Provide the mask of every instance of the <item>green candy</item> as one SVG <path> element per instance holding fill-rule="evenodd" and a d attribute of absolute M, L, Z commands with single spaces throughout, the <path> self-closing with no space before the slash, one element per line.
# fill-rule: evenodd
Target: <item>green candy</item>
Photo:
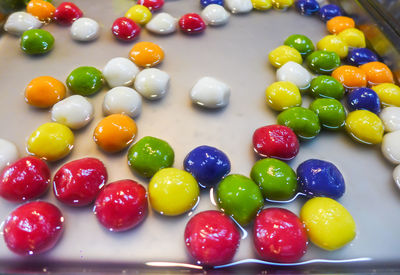
<path fill-rule="evenodd" d="M 8 14 L 19 10 L 25 7 L 25 4 L 23 0 L 1 0 L 0 3 L 0 14 Z"/>
<path fill-rule="evenodd" d="M 338 100 L 329 98 L 321 98 L 313 101 L 310 106 L 310 109 L 318 115 L 319 120 L 321 124 L 324 128 L 333 129 L 338 129 L 345 125 L 346 114 L 343 106 Z"/>
<path fill-rule="evenodd" d="M 130 168 L 142 176 L 148 178 L 152 177 L 156 172 L 163 168 L 172 167 L 174 160 L 174 152 L 170 145 L 163 140 L 153 137 L 148 136 L 143 138 L 136 143 L 129 149 L 128 154 L 128 163 Z"/>
<path fill-rule="evenodd" d="M 258 186 L 250 179 L 242 175 L 232 174 L 223 179 L 219 184 L 217 188 L 217 198 L 218 206 L 228 215 L 232 216 L 239 224 L 244 225 L 249 224 L 263 206 L 263 196 Z"/>
<path fill-rule="evenodd" d="M 330 76 L 318 76 L 311 81 L 309 90 L 311 95 L 316 98 L 322 97 L 327 98 L 342 99 L 345 93 L 345 90 L 343 86 L 339 81 L 334 78 Z"/>
<path fill-rule="evenodd" d="M 286 45 L 296 49 L 296 50 L 300 52 L 301 56 L 304 58 L 312 52 L 314 51 L 314 47 L 313 43 L 307 36 L 299 34 L 294 34 L 290 36 L 284 41 L 284 45 Z"/>
<path fill-rule="evenodd" d="M 302 107 L 293 107 L 286 110 L 279 114 L 277 118 L 278 124 L 286 126 L 292 129 L 296 134 L 298 136 L 305 139 L 309 139 L 313 138 L 319 134 L 320 130 L 320 125 L 318 117 L 314 112 L 306 108 Z"/>
<path fill-rule="evenodd" d="M 290 166 L 284 162 L 273 158 L 266 158 L 256 162 L 251 171 L 250 176 L 254 182 L 258 184 L 265 199 L 282 201 L 291 199 L 295 195 L 297 188 L 297 183 L 296 174 Z"/>
<path fill-rule="evenodd" d="M 39 29 L 31 29 L 33 30 L 28 30 L 23 33 L 21 39 L 20 45 L 22 50 L 26 53 L 32 55 L 43 54 L 48 52 L 53 49 L 54 43 L 54 37 L 47 31 Z"/>
<path fill-rule="evenodd" d="M 331 74 L 336 68 L 340 66 L 340 57 L 334 52 L 332 52 L 320 50 L 321 51 L 316 51 L 312 53 L 307 57 L 306 61 L 310 70 L 314 72 L 314 73 L 323 74 Z"/>
<path fill-rule="evenodd" d="M 104 81 L 102 73 L 97 68 L 86 66 L 82 66 L 84 67 L 79 67 L 71 72 L 66 81 L 68 87 L 74 94 L 78 94 L 84 96 L 88 96 L 93 94 L 99 91 L 103 86 Z"/>

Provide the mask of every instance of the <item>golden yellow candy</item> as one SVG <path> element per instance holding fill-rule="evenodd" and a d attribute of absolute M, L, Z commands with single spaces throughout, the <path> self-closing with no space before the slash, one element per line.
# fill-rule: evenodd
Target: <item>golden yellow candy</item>
<path fill-rule="evenodd" d="M 353 47 L 362 48 L 366 47 L 365 37 L 363 32 L 362 31 L 355 28 L 348 28 L 339 33 L 337 36 L 345 42 L 349 47 Z"/>
<path fill-rule="evenodd" d="M 261 11 L 270 9 L 272 6 L 272 0 L 251 0 L 253 5 L 253 8 L 257 10 L 261 10 Z"/>
<path fill-rule="evenodd" d="M 60 159 L 64 157 L 69 154 L 73 147 L 74 139 L 74 135 L 70 129 L 66 126 L 58 123 L 45 123 L 36 129 L 29 138 L 28 141 L 27 148 L 28 152 L 40 158 L 45 159 L 49 161 L 55 161 Z"/>
<path fill-rule="evenodd" d="M 384 106 L 395 106 L 400 107 L 400 87 L 392 83 L 384 83 L 373 87 L 372 88 L 377 94 L 381 102 Z"/>
<path fill-rule="evenodd" d="M 272 0 L 272 6 L 276 9 L 285 9 L 293 5 L 294 1 L 295 0 Z"/>
<path fill-rule="evenodd" d="M 356 234 L 356 225 L 351 215 L 341 204 L 330 198 L 322 197 L 316 197 L 307 201 L 303 206 L 300 213 L 300 217 L 306 227 L 310 240 L 316 245 L 326 250 L 335 250 L 344 246 L 355 238 Z"/>
<path fill-rule="evenodd" d="M 348 52 L 348 46 L 345 41 L 344 41 L 339 37 L 336 35 L 327 35 L 318 42 L 317 45 L 318 50 L 322 50 L 334 52 L 338 54 L 340 58 L 344 58 L 347 56 Z"/>
<path fill-rule="evenodd" d="M 294 84 L 288 81 L 281 81 L 271 84 L 266 90 L 266 96 L 267 104 L 273 109 L 277 111 L 281 111 L 289 108 L 301 105 L 302 101 L 301 95 L 298 87 Z"/>
<path fill-rule="evenodd" d="M 303 61 L 300 53 L 295 49 L 291 47 L 284 45 L 282 45 L 271 51 L 268 56 L 270 62 L 273 66 L 278 68 L 290 61 L 296 62 L 297 63 L 302 64 Z"/>
<path fill-rule="evenodd" d="M 149 9 L 146 7 L 142 5 L 134 5 L 126 12 L 125 17 L 126 17 L 134 21 L 139 24 L 143 25 L 147 23 L 151 20 L 152 16 L 152 15 Z"/>
<path fill-rule="evenodd" d="M 365 110 L 357 110 L 349 113 L 346 119 L 346 129 L 349 134 L 356 140 L 362 143 L 371 144 L 377 144 L 381 143 L 383 136 L 384 129 L 383 124 L 380 118 L 375 114 L 369 111 Z"/>

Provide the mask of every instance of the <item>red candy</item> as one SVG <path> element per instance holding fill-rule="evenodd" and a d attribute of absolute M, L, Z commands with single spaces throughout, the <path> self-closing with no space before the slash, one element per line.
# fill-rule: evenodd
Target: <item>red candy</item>
<path fill-rule="evenodd" d="M 101 189 L 107 181 L 107 171 L 103 164 L 100 160 L 93 158 L 85 158 L 73 161 L 72 161 L 61 167 L 54 176 L 53 185 L 53 191 L 58 200 L 72 206 L 84 206 L 93 202 Z"/>
<path fill-rule="evenodd" d="M 142 5 L 147 7 L 150 11 L 156 11 L 162 8 L 164 4 L 164 0 L 138 0 L 137 3 L 138 5 Z"/>
<path fill-rule="evenodd" d="M 304 226 L 298 217 L 288 210 L 280 208 L 269 208 L 261 211 L 257 216 L 254 223 L 253 234 L 255 248 L 260 256 L 263 260 L 286 263 L 298 261 L 305 253 L 307 249 L 308 241 L 307 234 Z"/>
<path fill-rule="evenodd" d="M 138 37 L 141 31 L 139 25 L 132 20 L 128 18 L 124 17 L 120 17 L 115 20 L 112 26 L 112 32 L 115 37 L 120 40 L 125 41 L 131 41 Z"/>
<path fill-rule="evenodd" d="M 63 231 L 63 226 L 64 218 L 58 208 L 50 203 L 36 201 L 38 202 L 30 202 L 19 207 L 10 214 L 6 220 L 3 233 L 4 233 L 4 239 L 8 248 L 15 253 L 23 255 L 32 255 L 45 252 L 53 248 L 61 236 Z"/>
<path fill-rule="evenodd" d="M 148 211 L 148 203 L 146 190 L 143 186 L 132 180 L 121 180 L 109 184 L 101 191 L 95 202 L 94 212 L 100 223 L 111 231 L 124 231 L 132 228 L 136 226 L 144 220 Z"/>
<path fill-rule="evenodd" d="M 206 28 L 206 25 L 202 18 L 198 14 L 194 13 L 190 13 L 182 16 L 179 20 L 179 25 L 181 29 L 184 33 L 191 34 L 195 34 L 203 32 Z"/>
<path fill-rule="evenodd" d="M 184 236 L 186 247 L 191 255 L 199 264 L 213 266 L 227 264 L 233 259 L 240 242 L 240 234 L 234 222 L 227 216 L 223 213 L 218 211 L 211 210 L 199 213 L 190 219 L 186 226 Z"/>
<path fill-rule="evenodd" d="M 253 137 L 253 143 L 254 149 L 256 153 L 263 157 L 271 157 L 284 160 L 289 160 L 294 158 L 298 154 L 299 148 L 299 144 L 298 139 L 294 132 L 288 127 L 280 125 L 270 125 L 259 128 L 254 132 Z"/>
<path fill-rule="evenodd" d="M 46 192 L 49 186 L 50 180 L 50 171 L 46 163 L 41 159 L 34 157 L 26 157 L 18 160 L 4 169 L 0 175 L 0 196 L 8 200 L 15 201 L 23 201 L 38 197 Z"/>
<path fill-rule="evenodd" d="M 55 12 L 54 16 L 54 20 L 58 23 L 62 25 L 70 25 L 76 20 L 83 16 L 83 13 L 74 3 L 70 2 L 62 2 L 58 7 Z"/>

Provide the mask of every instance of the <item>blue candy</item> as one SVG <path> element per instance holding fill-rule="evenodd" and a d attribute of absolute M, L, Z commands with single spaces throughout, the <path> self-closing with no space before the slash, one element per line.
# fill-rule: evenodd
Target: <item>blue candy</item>
<path fill-rule="evenodd" d="M 201 186 L 205 187 L 214 185 L 221 181 L 226 175 L 230 172 L 231 166 L 230 162 L 226 154 L 216 148 L 203 145 L 205 146 L 200 146 L 192 150 L 186 157 L 184 161 L 184 169 L 193 175 Z"/>
<path fill-rule="evenodd" d="M 212 4 L 217 4 L 223 6 L 224 6 L 224 0 L 200 0 L 200 4 L 202 8 L 204 8 L 209 5 Z"/>
<path fill-rule="evenodd" d="M 300 13 L 304 15 L 311 15 L 317 13 L 320 9 L 319 3 L 315 0 L 298 0 L 297 2 L 296 0 L 295 6 L 296 8 L 299 12 Z"/>
<path fill-rule="evenodd" d="M 369 88 L 358 88 L 353 91 L 348 95 L 347 100 L 348 105 L 351 110 L 361 110 L 359 109 L 371 111 L 376 114 L 380 113 L 381 109 L 381 103 L 379 98 L 376 92 L 373 90 Z"/>
<path fill-rule="evenodd" d="M 348 57 L 347 55 L 347 60 L 349 64 L 355 66 L 359 66 L 363 64 L 375 61 L 379 61 L 379 57 L 372 51 L 366 48 L 355 48 L 349 52 Z"/>
<path fill-rule="evenodd" d="M 321 160 L 315 159 L 310 159 L 300 164 L 297 170 L 297 178 L 299 189 L 309 197 L 329 197 L 334 199 L 338 199 L 344 194 L 345 190 L 345 183 L 342 175 L 335 165 L 329 162 Z"/>
<path fill-rule="evenodd" d="M 343 15 L 342 14 L 342 12 L 339 6 L 332 4 L 327 4 L 329 5 L 325 5 L 320 8 L 319 15 L 322 21 L 327 21 L 333 18 L 334 17 Z"/>

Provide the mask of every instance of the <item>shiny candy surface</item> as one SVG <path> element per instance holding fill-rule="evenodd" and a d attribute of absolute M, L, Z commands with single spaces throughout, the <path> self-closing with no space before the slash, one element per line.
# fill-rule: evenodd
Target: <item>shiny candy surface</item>
<path fill-rule="evenodd" d="M 277 111 L 280 111 L 288 109 L 292 107 L 299 106 L 301 105 L 302 101 L 301 95 L 299 90 L 296 85 L 289 81 L 280 81 L 272 83 L 267 89 L 265 93 L 268 106 Z M 285 78 L 284 76 L 280 78 Z"/>
<path fill-rule="evenodd" d="M 366 42 L 364 34 L 362 31 L 355 28 L 347 28 L 339 33 L 338 36 L 341 39 L 350 47 L 363 48 L 366 46 Z"/>
<path fill-rule="evenodd" d="M 202 107 L 208 108 L 212 109 L 219 108 L 226 106 L 229 102 L 230 96 L 231 91 L 229 86 L 225 83 L 221 81 L 211 77 L 204 77 L 199 80 L 196 83 L 193 87 L 190 92 L 190 97 L 192 102 Z"/>
<path fill-rule="evenodd" d="M 335 52 L 321 51 L 315 51 L 308 56 L 306 60 L 308 66 L 312 72 L 319 74 L 331 74 L 336 68 L 340 66 L 340 57 Z"/>
<path fill-rule="evenodd" d="M 52 50 L 54 43 L 55 39 L 48 31 L 37 29 L 33 29 L 25 31 L 22 35 L 20 45 L 22 50 L 26 53 L 30 55 L 44 54 Z"/>
<path fill-rule="evenodd" d="M 349 65 L 358 66 L 363 65 L 363 64 L 379 60 L 378 56 L 374 52 L 367 48 L 357 48 L 350 50 L 347 57 L 347 61 Z"/>
<path fill-rule="evenodd" d="M 344 65 L 335 69 L 332 73 L 332 77 L 333 77 L 341 83 L 344 87 L 348 89 L 352 89 L 362 87 L 366 87 L 367 85 L 367 77 L 364 71 L 354 66 Z"/>
<path fill-rule="evenodd" d="M 385 106 L 400 106 L 400 87 L 394 84 L 390 83 L 384 83 L 373 87 L 372 88 L 378 95 L 382 104 Z"/>
<path fill-rule="evenodd" d="M 322 6 L 319 12 L 319 15 L 322 21 L 327 21 L 337 16 L 341 16 L 342 14 L 342 12 L 339 6 L 332 4 L 329 4 Z"/>
<path fill-rule="evenodd" d="M 139 72 L 139 68 L 130 60 L 126 58 L 120 57 L 116 57 L 107 62 L 105 66 L 102 71 L 104 77 L 108 85 L 112 88 L 120 86 L 131 86 L 136 76 Z"/>
<path fill-rule="evenodd" d="M 0 138 L 0 172 L 8 165 L 17 160 L 19 155 L 18 150 L 15 144 L 5 139 Z"/>
<path fill-rule="evenodd" d="M 300 213 L 300 218 L 305 225 L 311 242 L 325 250 L 336 250 L 344 246 L 353 240 L 356 235 L 356 224 L 350 213 L 339 203 L 332 199 L 321 197 L 317 197 L 309 200 L 303 206 Z"/>
<path fill-rule="evenodd" d="M 342 59 L 346 57 L 348 53 L 348 46 L 345 40 L 343 40 L 340 36 L 336 35 L 328 35 L 323 38 L 317 43 L 317 48 L 318 50 L 322 50 L 334 52 Z"/>
<path fill-rule="evenodd" d="M 371 112 L 366 110 L 358 110 L 349 113 L 346 119 L 346 129 L 349 134 L 357 141 L 368 144 L 379 144 L 382 140 L 384 130 L 382 122 L 378 116 Z"/>
<path fill-rule="evenodd" d="M 390 132 L 400 130 L 400 108 L 398 107 L 386 107 L 381 111 L 380 115 L 379 115 L 383 123 L 385 131 Z"/>
<path fill-rule="evenodd" d="M 82 96 L 78 95 L 72 95 L 61 101 L 55 104 L 51 110 L 51 115 L 52 121 L 60 123 L 65 125 L 72 129 L 79 129 L 85 126 L 92 120 L 94 111 L 91 103 L 87 99 Z"/>
<path fill-rule="evenodd" d="M 268 10 L 272 7 L 272 0 L 252 0 L 253 8 L 257 10 L 263 11 Z"/>
<path fill-rule="evenodd" d="M 137 3 L 138 5 L 142 5 L 146 7 L 151 11 L 156 11 L 160 10 L 163 6 L 164 4 L 164 0 L 138 0 Z"/>
<path fill-rule="evenodd" d="M 357 110 L 361 109 L 370 111 L 376 114 L 379 114 L 381 110 L 381 103 L 379 98 L 376 92 L 371 89 L 367 88 L 360 88 L 351 92 L 347 97 L 347 103 L 351 110 Z"/>
<path fill-rule="evenodd" d="M 134 89 L 127 87 L 115 87 L 108 91 L 104 97 L 103 106 L 103 113 L 107 115 L 116 114 L 125 114 L 133 118 L 138 116 L 141 112 L 142 101 L 141 97 Z"/>
<path fill-rule="evenodd" d="M 200 4 L 202 8 L 204 8 L 209 5 L 216 4 L 222 6 L 224 6 L 224 0 L 200 0 Z"/>
<path fill-rule="evenodd" d="M 313 101 L 310 106 L 310 109 L 315 112 L 318 116 L 320 122 L 323 127 L 329 129 L 340 129 L 345 124 L 346 114 L 345 110 L 342 104 L 338 100 L 330 98 L 320 98 Z"/>
<path fill-rule="evenodd" d="M 100 31 L 100 27 L 98 23 L 94 20 L 89 18 L 86 18 L 82 17 L 73 22 L 73 23 L 70 30 L 71 31 L 71 35 L 74 40 L 85 42 L 90 41 L 92 41 L 98 38 Z"/>
<path fill-rule="evenodd" d="M 334 78 L 330 76 L 318 76 L 311 81 L 309 90 L 311 95 L 316 98 L 320 97 L 325 98 L 333 98 L 339 100 L 343 98 L 345 91 L 344 87 L 343 86 L 339 81 Z"/>
<path fill-rule="evenodd" d="M 280 81 L 288 81 L 294 83 L 299 89 L 303 91 L 307 89 L 310 85 L 311 79 L 312 81 L 312 76 L 304 67 L 299 64 L 295 62 L 289 61 L 277 70 L 277 80 Z"/>
<path fill-rule="evenodd" d="M 298 0 L 295 2 L 295 6 L 296 8 L 301 14 L 306 15 L 311 15 L 315 14 L 320 10 L 320 6 L 318 2 L 315 0 Z"/>
<path fill-rule="evenodd" d="M 295 0 L 272 0 L 272 6 L 276 9 L 280 10 L 284 10 L 288 8 L 293 5 L 294 1 Z"/>
<path fill-rule="evenodd" d="M 327 21 L 326 26 L 328 31 L 333 34 L 337 34 L 347 29 L 356 27 L 355 26 L 355 23 L 353 19 L 351 17 L 343 16 L 337 16 Z"/>
<path fill-rule="evenodd" d="M 64 98 L 66 94 L 66 88 L 64 84 L 60 81 L 52 77 L 48 76 L 42 76 L 34 79 L 29 83 L 25 90 L 25 101 L 30 105 L 41 108 L 47 108 L 52 106 L 56 103 Z"/>
<path fill-rule="evenodd" d="M 270 62 L 274 67 L 279 68 L 286 63 L 290 61 L 292 61 L 301 64 L 303 60 L 302 59 L 300 52 L 298 51 L 294 48 L 284 45 L 283 45 L 276 48 L 269 53 L 268 57 Z"/>
<path fill-rule="evenodd" d="M 224 0 L 225 4 L 225 7 L 233 13 L 233 14 L 238 13 L 246 13 L 250 12 L 253 8 L 253 5 L 251 0 Z"/>
<path fill-rule="evenodd" d="M 7 19 L 7 20 L 4 25 L 4 30 L 9 33 L 19 36 L 24 32 L 28 30 L 41 28 L 42 24 L 42 22 L 32 15 L 28 13 L 24 12 L 20 11 L 22 12 L 16 12 L 11 14 Z"/>
<path fill-rule="evenodd" d="M 140 28 L 132 19 L 124 17 L 120 17 L 115 20 L 111 28 L 113 35 L 118 39 L 124 41 L 130 41 L 134 40 L 139 37 L 141 30 Z"/>
<path fill-rule="evenodd" d="M 393 131 L 395 132 L 388 133 L 383 136 L 383 138 L 381 148 L 382 152 L 386 159 L 388 159 L 391 163 L 396 164 L 400 164 L 400 146 L 399 142 L 400 138 L 400 131 Z"/>
<path fill-rule="evenodd" d="M 400 165 L 398 165 L 393 171 L 393 179 L 398 188 L 400 188 Z"/>
<path fill-rule="evenodd" d="M 314 51 L 314 45 L 313 43 L 307 36 L 299 34 L 294 34 L 290 36 L 284 41 L 284 45 L 286 45 L 296 49 L 299 52 L 303 58 L 307 56 Z"/>
<path fill-rule="evenodd" d="M 141 25 L 144 25 L 150 21 L 152 17 L 152 15 L 150 11 L 146 6 L 137 4 L 139 5 L 137 5 L 132 6 L 125 14 L 125 17 L 128 18 Z"/>
<path fill-rule="evenodd" d="M 188 172 L 174 168 L 165 168 L 158 171 L 151 179 L 148 189 L 150 202 L 153 209 L 161 214 L 169 216 L 175 216 L 180 215 L 194 208 L 199 199 L 199 187 L 194 177 Z"/>
<path fill-rule="evenodd" d="M 373 62 L 366 63 L 360 66 L 360 69 L 364 71 L 366 73 L 367 77 L 368 84 L 372 86 L 377 85 L 383 83 L 393 83 L 393 75 L 391 71 L 388 67 L 388 66 L 381 62 L 377 61 Z"/>
<path fill-rule="evenodd" d="M 80 10 L 78 6 L 71 2 L 62 2 L 57 8 L 55 11 L 54 16 L 55 21 L 59 24 L 64 25 L 70 25 L 75 21 L 83 16 L 83 12 Z"/>
<path fill-rule="evenodd" d="M 164 52 L 161 47 L 156 44 L 151 42 L 147 42 L 143 41 L 144 42 L 139 42 L 134 45 L 131 50 L 129 54 L 129 58 L 137 65 L 141 67 L 151 67 L 161 63 L 164 58 Z"/>
<path fill-rule="evenodd" d="M 170 76 L 165 72 L 155 68 L 149 68 L 143 70 L 139 72 L 135 79 L 134 86 L 137 92 L 147 99 L 151 100 L 155 100 L 161 98 L 165 95 L 169 88 Z"/>
<path fill-rule="evenodd" d="M 88 96 L 96 93 L 103 87 L 104 79 L 102 73 L 97 69 L 93 67 L 87 66 L 83 66 L 75 69 L 71 72 L 67 78 L 66 82 L 68 87 L 74 94 L 78 94 L 84 96 Z"/>
<path fill-rule="evenodd" d="M 181 30 L 183 32 L 187 34 L 195 34 L 202 33 L 206 29 L 206 25 L 202 18 L 198 14 L 194 13 L 189 13 L 184 15 L 179 19 L 178 23 Z"/>
<path fill-rule="evenodd" d="M 230 15 L 225 9 L 223 6 L 216 4 L 211 4 L 206 6 L 201 13 L 201 15 L 204 20 L 206 24 L 213 26 L 217 26 L 225 24 L 228 22 Z"/>
<path fill-rule="evenodd" d="M 153 33 L 161 35 L 165 35 L 170 34 L 176 31 L 177 27 L 177 19 L 170 15 L 170 14 L 164 12 L 162 13 L 156 14 L 146 25 L 146 29 Z"/>
<path fill-rule="evenodd" d="M 56 9 L 50 2 L 42 0 L 31 0 L 27 5 L 26 9 L 28 13 L 29 13 L 38 18 L 39 20 L 48 22 L 52 19 L 55 13 Z"/>
<path fill-rule="evenodd" d="M 55 161 L 60 159 L 68 155 L 73 148 L 74 140 L 74 135 L 70 129 L 64 125 L 57 123 L 45 123 L 37 128 L 31 135 L 28 140 L 27 145 L 27 151 L 31 154 L 38 156 L 40 158 L 50 161 Z"/>
<path fill-rule="evenodd" d="M 292 129 L 296 134 L 298 136 L 305 139 L 309 139 L 313 138 L 319 134 L 320 130 L 320 123 L 317 114 L 310 110 L 302 107 L 294 107 L 284 111 L 278 115 L 277 119 L 279 125 L 284 125 Z"/>

